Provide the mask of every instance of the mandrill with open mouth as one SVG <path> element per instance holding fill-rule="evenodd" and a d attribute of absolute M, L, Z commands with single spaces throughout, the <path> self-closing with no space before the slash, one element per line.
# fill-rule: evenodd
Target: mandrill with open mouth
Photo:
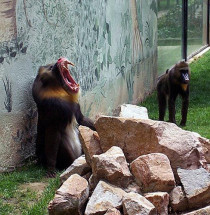
<path fill-rule="evenodd" d="M 95 130 L 93 122 L 88 118 L 83 116 L 81 112 L 79 102 L 78 104 L 79 90 L 79 86 L 72 77 L 68 68 L 68 64 L 73 66 L 75 65 L 65 58 L 61 58 L 54 64 L 50 64 L 39 68 L 38 74 L 34 82 L 32 90 L 33 97 L 37 105 L 38 111 L 37 137 L 36 148 L 36 154 L 38 158 L 38 162 L 47 168 L 47 175 L 50 177 L 55 177 L 55 172 L 56 168 L 61 170 L 70 166 L 72 162 L 82 154 L 82 150 L 78 136 L 78 132 L 77 125 L 83 125 Z"/>

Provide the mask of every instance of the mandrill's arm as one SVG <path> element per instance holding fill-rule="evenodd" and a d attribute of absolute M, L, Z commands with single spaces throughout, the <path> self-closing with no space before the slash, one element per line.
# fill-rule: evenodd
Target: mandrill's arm
<path fill-rule="evenodd" d="M 78 103 L 76 108 L 75 115 L 75 116 L 78 123 L 80 125 L 88 127 L 93 130 L 96 131 L 93 121 L 87 117 L 84 116 L 81 111 L 80 106 Z"/>

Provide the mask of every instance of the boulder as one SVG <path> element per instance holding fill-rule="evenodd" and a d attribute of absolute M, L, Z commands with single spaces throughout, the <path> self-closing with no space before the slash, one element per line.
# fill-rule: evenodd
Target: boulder
<path fill-rule="evenodd" d="M 210 206 L 207 206 L 207 207 L 199 209 L 200 210 L 196 210 L 188 213 L 184 213 L 183 215 L 209 215 L 210 213 Z"/>
<path fill-rule="evenodd" d="M 171 163 L 172 168 L 175 174 L 178 167 L 185 169 L 196 169 L 202 166 L 206 167 L 206 161 L 204 157 L 201 144 L 197 136 L 192 132 L 186 131 L 180 128 L 176 125 L 172 123 L 150 120 L 130 119 L 115 117 L 102 116 L 96 121 L 95 125 L 98 133 L 100 137 L 100 144 L 104 153 L 113 146 L 119 146 L 123 151 L 129 164 L 139 156 L 151 153 L 162 153 L 166 155 L 169 159 Z"/>
<path fill-rule="evenodd" d="M 89 171 L 90 173 L 91 169 L 89 165 L 87 163 L 84 155 L 81 156 L 74 161 L 69 168 L 68 168 L 60 175 L 60 179 L 62 183 L 70 177 L 71 175 L 76 174 L 80 175 L 81 176 L 86 175 Z"/>
<path fill-rule="evenodd" d="M 150 201 L 155 207 L 157 211 L 158 214 L 163 215 L 168 215 L 169 196 L 169 194 L 165 192 L 156 192 L 154 193 L 148 193 L 144 195 L 146 199 Z"/>
<path fill-rule="evenodd" d="M 92 159 L 92 167 L 93 177 L 94 177 L 99 180 L 103 180 L 107 181 L 112 184 L 117 185 L 121 187 L 125 187 L 129 184 L 133 177 L 132 176 L 129 169 L 127 164 L 126 159 L 121 148 L 114 146 L 113 146 L 106 152 L 102 154 L 98 155 L 94 155 Z"/>
<path fill-rule="evenodd" d="M 108 209 L 115 208 L 119 209 L 122 205 L 122 200 L 125 193 L 123 190 L 117 187 L 102 181 L 100 181 L 97 185 L 88 203 L 85 211 L 85 215 L 98 215 L 105 214 Z"/>
<path fill-rule="evenodd" d="M 143 119 L 149 119 L 148 114 L 147 108 L 141 106 L 141 107 L 136 105 L 128 104 L 124 104 L 122 105 L 118 108 L 115 110 L 114 115 L 115 116 L 117 116 L 125 118 Z"/>
<path fill-rule="evenodd" d="M 91 166 L 92 160 L 93 155 L 97 155 L 103 153 L 103 152 L 100 146 L 100 139 L 97 132 L 90 129 L 90 128 L 83 126 L 79 126 L 79 136 L 83 151 L 84 151 L 85 157 L 88 164 L 89 165 Z"/>
<path fill-rule="evenodd" d="M 56 192 L 54 199 L 49 203 L 48 209 L 49 215 L 64 215 L 62 214 L 71 215 L 76 215 L 83 214 L 85 204 L 89 196 L 89 189 L 87 180 L 86 180 L 77 174 L 75 174 L 70 176 Z"/>
<path fill-rule="evenodd" d="M 181 186 L 178 186 L 174 188 L 170 193 L 170 205 L 174 213 L 175 212 L 180 212 L 184 211 L 188 208 L 188 204 L 187 199 L 185 196 Z"/>
<path fill-rule="evenodd" d="M 140 156 L 136 159 L 130 164 L 131 171 L 134 176 L 136 181 L 138 185 L 143 187 L 144 192 L 153 192 L 160 191 L 167 192 L 171 191 L 174 187 L 175 185 L 175 181 L 172 169 L 171 170 L 170 162 L 166 155 L 159 153 L 151 153 L 153 154 L 144 155 Z"/>
<path fill-rule="evenodd" d="M 178 171 L 178 175 L 182 184 L 188 201 L 189 207 L 190 208 L 197 208 L 203 206 L 205 206 L 210 203 L 210 173 L 204 169 L 202 168 L 194 170 L 187 170 L 179 168 Z"/>
<path fill-rule="evenodd" d="M 123 199 L 123 211 L 124 215 L 143 215 L 157 215 L 156 210 L 154 205 L 144 197 L 139 194 L 135 193 L 129 193 L 125 195 Z"/>

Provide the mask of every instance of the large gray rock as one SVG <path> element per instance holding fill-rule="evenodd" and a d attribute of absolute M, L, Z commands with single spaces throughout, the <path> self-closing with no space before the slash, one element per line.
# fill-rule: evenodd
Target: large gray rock
<path fill-rule="evenodd" d="M 151 153 L 153 154 L 149 154 L 140 156 L 136 159 L 130 164 L 131 171 L 134 176 L 136 181 L 138 185 L 143 187 L 144 192 L 153 192 L 160 191 L 167 192 L 171 191 L 174 187 L 175 185 L 175 181 L 173 172 L 170 165 L 170 162 L 166 155 L 159 153 Z"/>
<path fill-rule="evenodd" d="M 165 154 L 169 159 L 174 172 L 175 174 L 178 166 L 184 169 L 196 169 L 202 166 L 206 166 L 206 161 L 203 153 L 201 144 L 197 136 L 193 132 L 186 131 L 171 123 L 149 120 L 127 119 L 126 118 L 102 116 L 96 121 L 95 125 L 98 133 L 100 137 L 100 143 L 101 147 L 104 152 L 113 146 L 119 146 L 123 151 L 125 155 L 128 162 L 132 162 L 134 160 L 139 156 L 151 153 L 157 153 L 157 152 Z"/>
<path fill-rule="evenodd" d="M 105 214 L 108 209 L 113 208 L 120 208 L 122 205 L 122 200 L 125 193 L 122 189 L 119 188 L 109 184 L 102 181 L 100 181 L 96 187 L 88 203 L 85 211 L 85 215 L 101 215 Z"/>
<path fill-rule="evenodd" d="M 87 163 L 84 155 L 81 156 L 74 161 L 69 168 L 68 168 L 60 175 L 60 179 L 62 183 L 70 177 L 71 175 L 76 174 L 80 175 L 81 176 L 85 175 L 92 170 L 91 169 L 91 168 Z"/>
<path fill-rule="evenodd" d="M 83 214 L 84 206 L 89 196 L 89 188 L 87 180 L 76 174 L 70 176 L 56 192 L 54 199 L 49 203 L 48 209 L 49 215 L 78 215 Z"/>
<path fill-rule="evenodd" d="M 92 161 L 92 167 L 93 177 L 95 177 L 95 179 L 101 180 L 105 180 L 112 184 L 122 187 L 126 187 L 130 182 L 133 178 L 131 174 L 127 164 L 126 159 L 121 148 L 114 146 L 113 146 L 105 153 L 98 155 L 94 155 Z"/>
<path fill-rule="evenodd" d="M 123 199 L 123 209 L 124 215 L 156 215 L 156 210 L 154 205 L 144 197 L 139 194 L 135 193 L 129 193 L 125 195 Z"/>
<path fill-rule="evenodd" d="M 205 206 L 210 203 L 210 173 L 209 173 L 204 169 L 202 168 L 194 170 L 187 170 L 178 168 L 178 174 L 181 182 L 183 186 L 188 202 L 190 208 L 197 208 L 203 206 Z"/>

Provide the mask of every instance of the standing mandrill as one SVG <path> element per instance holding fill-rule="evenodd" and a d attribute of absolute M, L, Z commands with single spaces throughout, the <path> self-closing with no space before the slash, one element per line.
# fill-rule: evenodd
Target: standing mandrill
<path fill-rule="evenodd" d="M 88 118 L 84 117 L 80 110 L 80 106 L 78 102 L 79 92 L 79 86 L 72 77 L 68 68 L 68 64 L 75 66 L 65 58 L 60 58 L 56 63 L 40 67 L 36 78 L 33 85 L 32 91 L 33 97 L 37 105 L 38 111 L 37 139 L 36 148 L 36 153 L 38 158 L 38 162 L 47 168 L 47 175 L 50 177 L 55 177 L 55 168 L 62 169 L 67 168 L 74 160 L 82 154 L 81 145 L 78 136 L 77 124 L 86 126 L 94 130 L 95 130 L 93 122 Z"/>
<path fill-rule="evenodd" d="M 179 93 L 180 96 L 181 94 L 182 100 L 182 119 L 180 124 L 181 126 L 185 126 L 187 118 L 187 114 L 189 102 L 189 89 L 190 71 L 187 63 L 183 61 L 182 61 L 178 63 L 175 66 L 169 70 L 167 70 L 165 74 L 160 77 L 157 84 L 157 89 L 159 108 L 159 120 L 163 121 L 164 119 L 165 114 L 166 110 L 166 101 L 168 98 L 169 119 L 170 122 L 176 123 L 175 116 L 175 101 Z"/>

